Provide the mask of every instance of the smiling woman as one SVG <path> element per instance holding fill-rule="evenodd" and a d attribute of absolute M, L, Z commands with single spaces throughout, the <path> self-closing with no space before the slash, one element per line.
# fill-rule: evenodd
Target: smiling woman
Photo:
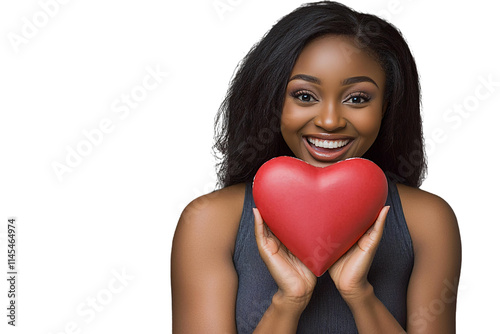
<path fill-rule="evenodd" d="M 173 241 L 172 262 L 173 333 L 403 333 L 454 333 L 456 298 L 451 298 L 431 318 L 420 311 L 433 308 L 440 299 L 444 288 L 456 297 L 461 261 L 461 245 L 457 221 L 452 210 L 443 199 L 419 189 L 426 169 L 423 147 L 419 81 L 415 63 L 404 39 L 395 27 L 375 16 L 356 12 L 336 2 L 323 1 L 304 5 L 281 19 L 245 57 L 234 77 L 216 120 L 216 140 L 214 148 L 222 155 L 218 173 L 221 189 L 195 199 L 182 212 Z M 386 173 L 389 192 L 385 208 L 381 210 L 375 223 L 346 253 L 318 278 L 269 231 L 255 205 L 252 193 L 252 180 L 262 163 L 281 155 L 293 156 L 317 167 L 324 167 L 348 158 L 361 157 L 372 160 Z M 251 139 L 265 138 L 265 145 L 251 145 Z M 411 161 L 412 169 L 402 170 L 400 161 Z"/>

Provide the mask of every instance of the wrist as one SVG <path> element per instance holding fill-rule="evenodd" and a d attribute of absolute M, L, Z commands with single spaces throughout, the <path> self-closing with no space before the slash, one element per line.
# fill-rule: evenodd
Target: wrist
<path fill-rule="evenodd" d="M 267 309 L 253 333 L 296 333 L 299 320 L 301 315 L 307 304 L 300 300 L 301 299 L 288 298 L 279 290 L 273 297 L 270 305 Z"/>
<path fill-rule="evenodd" d="M 311 295 L 302 296 L 298 297 L 294 296 L 287 296 L 279 289 L 275 294 L 272 299 L 272 304 L 278 312 L 283 312 L 283 313 L 300 315 L 308 304 L 311 297 Z"/>
<path fill-rule="evenodd" d="M 344 300 L 348 305 L 351 308 L 355 307 L 359 305 L 367 305 L 371 299 L 375 296 L 373 287 L 370 283 L 366 282 L 366 284 L 364 284 L 358 288 L 352 291 L 346 292 L 341 293 L 341 295 Z"/>

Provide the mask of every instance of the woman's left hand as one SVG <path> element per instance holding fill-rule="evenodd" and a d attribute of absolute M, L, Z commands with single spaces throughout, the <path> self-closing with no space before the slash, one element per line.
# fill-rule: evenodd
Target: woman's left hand
<path fill-rule="evenodd" d="M 380 212 L 375 222 L 355 244 L 338 260 L 328 270 L 330 275 L 340 293 L 346 302 L 363 296 L 372 287 L 367 279 L 367 275 L 374 257 L 377 248 L 380 242 L 385 224 L 389 206 L 385 206 Z"/>

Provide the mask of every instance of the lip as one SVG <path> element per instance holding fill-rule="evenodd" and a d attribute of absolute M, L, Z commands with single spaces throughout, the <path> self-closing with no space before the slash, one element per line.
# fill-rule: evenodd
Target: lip
<path fill-rule="evenodd" d="M 315 134 L 313 135 L 305 135 L 302 137 L 304 144 L 306 148 L 313 158 L 319 161 L 327 162 L 331 162 L 339 158 L 346 153 L 354 141 L 352 137 L 335 135 L 323 134 Z M 316 138 L 324 140 L 349 140 L 348 144 L 342 147 L 334 149 L 328 149 L 316 147 L 310 144 L 307 139 L 309 137 Z"/>

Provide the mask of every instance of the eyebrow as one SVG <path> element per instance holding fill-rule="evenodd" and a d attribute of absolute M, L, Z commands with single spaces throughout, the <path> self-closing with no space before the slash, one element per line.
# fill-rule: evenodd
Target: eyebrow
<path fill-rule="evenodd" d="M 365 76 L 356 76 L 358 77 L 354 77 L 348 78 L 342 81 L 342 85 L 348 85 L 361 82 L 369 82 L 373 83 L 378 89 L 378 86 L 374 80 L 369 77 Z"/>
<path fill-rule="evenodd" d="M 288 82 L 298 79 L 306 81 L 317 84 L 321 84 L 321 80 L 313 76 L 311 76 L 303 74 L 298 74 L 296 75 L 295 75 L 291 78 L 290 78 Z"/>
<path fill-rule="evenodd" d="M 362 82 L 369 82 L 373 83 L 378 89 L 378 86 L 374 80 L 367 76 L 355 76 L 357 77 L 352 77 L 344 79 L 341 84 L 343 86 L 357 83 Z M 316 84 L 321 84 L 321 80 L 313 76 L 302 74 L 297 74 L 290 78 L 288 82 L 298 79 L 310 82 Z"/>

